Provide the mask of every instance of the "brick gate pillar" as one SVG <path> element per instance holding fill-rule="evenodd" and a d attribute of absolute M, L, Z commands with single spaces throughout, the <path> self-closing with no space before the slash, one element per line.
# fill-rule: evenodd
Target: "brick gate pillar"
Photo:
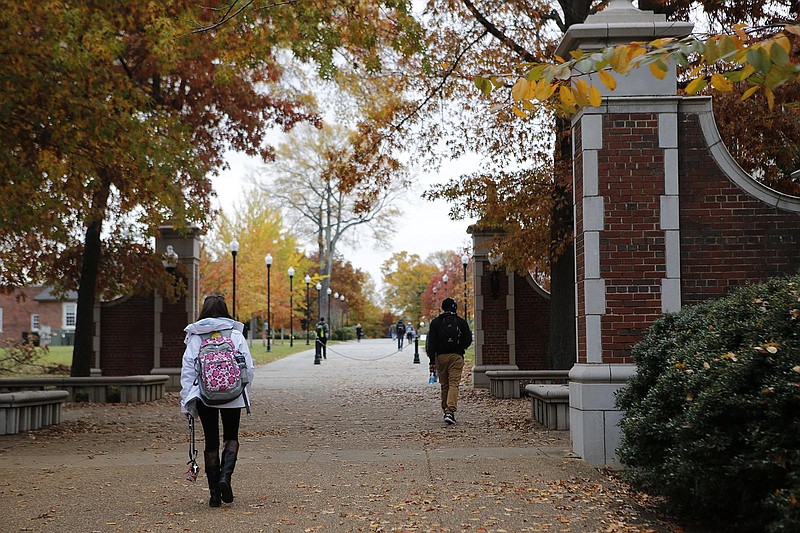
<path fill-rule="evenodd" d="M 629 350 L 645 329 L 665 311 L 677 311 L 680 307 L 680 258 L 678 212 L 678 152 L 676 79 L 674 69 L 661 81 L 651 75 L 647 67 L 618 78 L 618 89 L 612 93 L 605 92 L 601 107 L 588 108 L 576 115 L 572 120 L 575 223 L 577 363 L 570 372 L 570 423 L 573 451 L 595 466 L 618 465 L 616 454 L 622 413 L 615 408 L 615 393 L 635 371 Z M 690 33 L 694 25 L 687 22 L 667 22 L 664 16 L 635 9 L 628 0 L 612 0 L 605 10 L 568 29 L 556 52 L 560 57 L 569 57 L 569 51 L 579 48 L 587 51 L 607 46 L 666 37 L 681 37 Z M 602 91 L 606 90 L 595 76 L 586 75 Z"/>
<path fill-rule="evenodd" d="M 485 374 L 488 370 L 519 370 L 516 362 L 515 319 L 515 276 L 502 267 L 492 265 L 490 259 L 491 244 L 498 231 L 476 225 L 468 229 L 473 239 L 474 333 L 475 355 L 475 364 L 473 368 L 473 386 L 477 388 L 489 388 L 489 381 Z"/>
<path fill-rule="evenodd" d="M 166 302 L 156 293 L 154 304 L 154 345 L 152 374 L 170 375 L 168 386 L 168 390 L 180 390 L 180 377 L 183 351 L 184 327 L 188 324 L 195 321 L 199 310 L 200 300 L 199 290 L 200 234 L 199 228 L 189 228 L 188 232 L 178 232 L 171 226 L 161 226 L 156 241 L 156 253 L 164 254 L 170 245 L 177 254 L 181 265 L 187 288 L 186 299 L 173 303 Z"/>

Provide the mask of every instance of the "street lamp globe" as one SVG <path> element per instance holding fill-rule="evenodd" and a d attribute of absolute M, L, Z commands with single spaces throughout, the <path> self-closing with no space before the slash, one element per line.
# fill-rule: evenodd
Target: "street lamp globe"
<path fill-rule="evenodd" d="M 322 287 L 322 284 L 318 282 L 315 286 L 315 287 L 317 291 L 321 291 Z"/>
<path fill-rule="evenodd" d="M 288 271 L 288 276 L 291 278 L 293 278 L 295 271 L 293 267 L 289 267 Z"/>
<path fill-rule="evenodd" d="M 461 262 L 464 267 L 469 263 L 469 257 L 465 252 L 461 257 Z"/>
<path fill-rule="evenodd" d="M 445 284 L 447 284 L 449 280 L 449 276 L 446 274 L 444 274 L 442 279 Z"/>
<path fill-rule="evenodd" d="M 304 279 L 304 280 L 306 284 L 310 284 L 311 280 L 311 279 L 310 275 L 307 274 Z"/>
<path fill-rule="evenodd" d="M 272 258 L 271 254 L 267 253 L 264 259 L 267 267 L 271 267 L 273 263 L 273 256 Z"/>

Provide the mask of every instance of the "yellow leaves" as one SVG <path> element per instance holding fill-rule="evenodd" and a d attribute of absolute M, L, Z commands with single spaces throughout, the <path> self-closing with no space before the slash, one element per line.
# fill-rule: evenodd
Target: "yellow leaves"
<path fill-rule="evenodd" d="M 566 86 L 563 85 L 559 87 L 559 97 L 562 103 L 568 106 L 575 106 L 576 102 L 571 90 Z"/>
<path fill-rule="evenodd" d="M 602 97 L 600 92 L 595 85 L 591 85 L 589 93 L 589 103 L 594 107 L 599 107 L 602 102 Z"/>
<path fill-rule="evenodd" d="M 629 74 L 632 70 L 646 67 L 655 79 L 665 79 L 670 75 L 671 64 L 690 69 L 685 75 L 688 83 L 684 92 L 689 95 L 698 94 L 709 86 L 720 92 L 733 92 L 736 84 L 749 83 L 740 99 L 746 100 L 763 88 L 767 106 L 774 110 L 775 102 L 774 89 L 788 80 L 800 78 L 800 66 L 792 55 L 789 34 L 800 35 L 800 25 L 785 26 L 783 31 L 770 38 L 756 41 L 749 36 L 745 25 L 739 23 L 731 34 L 714 35 L 704 40 L 693 38 L 680 39 L 664 38 L 609 47 L 599 51 L 572 50 L 566 59 L 559 57 L 548 63 L 527 63 L 521 66 L 525 72 L 521 77 L 515 77 L 510 96 L 516 108 L 512 110 L 517 116 L 528 115 L 522 110 L 533 111 L 533 100 L 551 105 L 560 113 L 568 115 L 587 106 L 598 106 L 602 104 L 602 95 L 597 80 L 610 91 L 615 91 L 621 80 L 613 74 Z M 497 88 L 509 86 L 502 80 L 512 75 L 501 76 L 475 77 L 476 87 L 488 96 Z"/>
<path fill-rule="evenodd" d="M 732 352 L 728 352 L 720 357 L 722 359 L 728 359 L 734 362 L 738 361 L 737 355 Z"/>
<path fill-rule="evenodd" d="M 512 96 L 513 100 L 518 101 L 525 99 L 529 89 L 530 83 L 527 79 L 523 78 L 519 78 L 516 82 L 512 88 Z"/>
<path fill-rule="evenodd" d="M 711 85 L 716 89 L 722 92 L 729 92 L 733 90 L 733 85 L 724 75 L 717 73 L 711 76 Z"/>
<path fill-rule="evenodd" d="M 540 101 L 544 102 L 550 99 L 557 89 L 556 85 L 549 83 L 544 79 L 542 79 L 537 82 L 535 92 L 535 98 Z"/>
<path fill-rule="evenodd" d="M 659 59 L 659 60 L 649 64 L 649 69 L 651 73 L 655 78 L 660 79 L 664 79 L 668 71 L 667 65 L 663 60 Z"/>
<path fill-rule="evenodd" d="M 705 78 L 696 78 L 689 83 L 686 88 L 686 93 L 691 95 L 696 94 L 707 86 L 709 84 Z"/>
<path fill-rule="evenodd" d="M 616 89 L 617 85 L 616 78 L 606 70 L 599 70 L 598 74 L 602 83 L 609 89 L 612 91 Z"/>
<path fill-rule="evenodd" d="M 630 58 L 628 54 L 628 49 L 624 46 L 616 46 L 610 60 L 610 65 L 613 70 L 618 73 L 626 73 L 630 62 Z"/>
<path fill-rule="evenodd" d="M 800 374 L 800 365 L 796 366 L 795 365 L 792 369 L 794 372 Z"/>

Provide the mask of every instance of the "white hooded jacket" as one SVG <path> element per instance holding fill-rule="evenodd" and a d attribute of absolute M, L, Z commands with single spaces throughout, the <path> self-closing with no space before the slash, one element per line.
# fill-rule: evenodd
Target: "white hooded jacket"
<path fill-rule="evenodd" d="M 246 357 L 248 383 L 245 393 L 250 401 L 250 389 L 254 376 L 254 363 L 246 340 L 243 334 L 243 324 L 228 318 L 206 318 L 188 325 L 184 330 L 187 334 L 184 341 L 186 347 L 182 361 L 181 384 L 181 412 L 198 418 L 195 400 L 200 401 L 200 392 L 195 365 L 196 360 L 202 340 L 201 335 L 218 331 L 232 330 L 230 336 L 238 351 Z M 244 398 L 241 396 L 225 404 L 212 406 L 216 408 L 245 408 Z"/>

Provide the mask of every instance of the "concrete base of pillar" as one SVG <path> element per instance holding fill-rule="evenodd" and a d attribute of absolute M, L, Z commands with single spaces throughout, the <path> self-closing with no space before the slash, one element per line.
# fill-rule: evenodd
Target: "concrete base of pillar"
<path fill-rule="evenodd" d="M 616 452 L 620 439 L 619 424 L 624 413 L 615 407 L 615 393 L 626 385 L 627 380 L 636 373 L 636 365 L 608 364 L 576 364 L 571 370 L 569 375 L 570 427 L 573 452 L 594 466 L 601 467 L 621 467 Z"/>
<path fill-rule="evenodd" d="M 490 386 L 489 378 L 485 375 L 486 371 L 503 370 L 520 370 L 516 364 L 503 364 L 499 365 L 477 365 L 472 368 L 473 380 L 473 388 L 483 388 L 488 389 Z"/>
<path fill-rule="evenodd" d="M 180 375 L 181 377 L 181 368 L 153 368 L 150 373 L 153 375 L 165 375 L 169 376 L 169 380 L 165 386 L 165 391 L 175 392 L 181 390 Z"/>

